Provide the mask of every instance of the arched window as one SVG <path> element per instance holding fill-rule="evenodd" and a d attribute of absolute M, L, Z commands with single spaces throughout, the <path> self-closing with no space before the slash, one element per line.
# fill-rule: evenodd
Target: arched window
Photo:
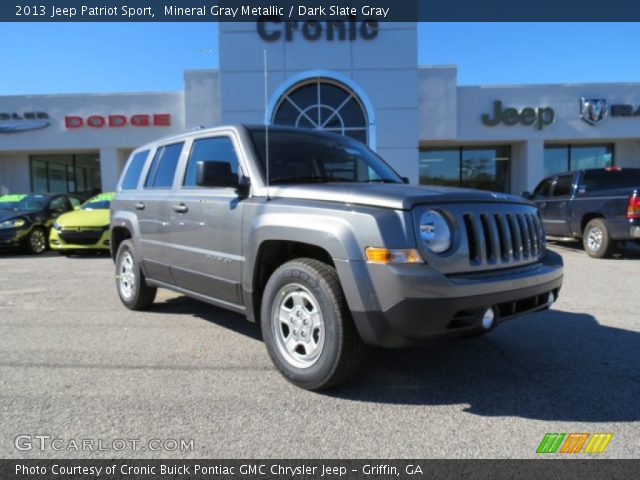
<path fill-rule="evenodd" d="M 342 84 L 334 80 L 326 78 L 312 78 L 296 84 L 282 95 L 275 107 L 272 119 L 273 124 L 324 130 L 352 137 L 366 144 L 368 140 L 368 122 L 365 110 L 358 96 L 351 90 Z"/>

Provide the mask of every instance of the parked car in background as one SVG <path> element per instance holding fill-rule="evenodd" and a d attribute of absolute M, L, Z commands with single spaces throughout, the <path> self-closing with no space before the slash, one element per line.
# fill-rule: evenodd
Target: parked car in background
<path fill-rule="evenodd" d="M 607 257 L 622 243 L 628 241 L 640 242 L 640 169 L 612 167 L 601 169 L 589 169 L 563 173 L 545 178 L 538 185 L 532 195 L 525 192 L 524 196 L 534 201 L 540 210 L 547 236 L 562 239 L 582 239 L 585 250 L 590 256 L 597 258 Z"/>
<path fill-rule="evenodd" d="M 13 194 L 0 196 L 0 247 L 22 247 L 32 254 L 39 254 L 47 250 L 49 231 L 53 221 L 61 215 L 80 206 L 82 202 L 77 197 L 65 194 L 33 193 L 29 194 Z"/>
<path fill-rule="evenodd" d="M 110 204 L 115 194 L 112 192 L 100 194 L 89 199 L 78 209 L 58 217 L 51 228 L 49 239 L 51 249 L 65 255 L 81 250 L 110 250 L 110 234 L 109 230 L 110 216 Z"/>

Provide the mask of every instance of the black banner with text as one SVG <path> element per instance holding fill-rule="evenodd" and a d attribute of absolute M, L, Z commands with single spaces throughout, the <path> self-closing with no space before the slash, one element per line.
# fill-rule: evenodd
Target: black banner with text
<path fill-rule="evenodd" d="M 205 22 L 209 21 L 230 22 L 254 22 L 264 18 L 285 22 L 326 21 L 346 21 L 350 19 L 368 19 L 383 22 L 402 22 L 425 21 L 429 22 L 518 21 L 563 21 L 567 22 L 640 21 L 640 3 L 626 0 L 611 0 L 607 2 L 587 0 L 578 4 L 569 0 L 539 0 L 535 2 L 515 2 L 511 0 L 494 0 L 482 2 L 471 0 L 335 0 L 329 2 L 322 0 L 114 0 L 17 0 L 13 2 L 0 2 L 0 22 Z"/>
<path fill-rule="evenodd" d="M 0 460 L 0 479 L 5 480 L 94 480 L 206 480 L 219 479 L 268 480 L 315 479 L 356 480 L 410 479 L 423 480 L 471 479 L 478 480 L 527 479 L 545 480 L 564 479 L 579 479 L 618 480 L 635 479 L 640 468 L 640 461 L 636 460 L 556 459 L 523 460 L 298 460 L 85 460 Z"/>

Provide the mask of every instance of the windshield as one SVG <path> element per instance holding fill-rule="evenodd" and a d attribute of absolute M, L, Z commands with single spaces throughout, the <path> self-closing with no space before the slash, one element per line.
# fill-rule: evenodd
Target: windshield
<path fill-rule="evenodd" d="M 40 210 L 44 209 L 48 201 L 48 196 L 37 194 L 12 194 L 10 195 L 4 195 L 0 196 L 0 210 Z"/>
<path fill-rule="evenodd" d="M 339 138 L 304 132 L 270 130 L 269 135 L 269 168 L 270 184 L 342 182 L 355 183 L 379 182 L 384 183 L 402 183 L 402 179 L 383 160 L 362 144 L 346 137 Z M 265 133 L 263 129 L 251 129 L 250 132 L 263 172 L 265 172 Z"/>
<path fill-rule="evenodd" d="M 114 197 L 114 193 L 104 193 L 93 197 L 86 201 L 81 207 L 82 211 L 83 210 L 109 209 L 111 201 Z"/>

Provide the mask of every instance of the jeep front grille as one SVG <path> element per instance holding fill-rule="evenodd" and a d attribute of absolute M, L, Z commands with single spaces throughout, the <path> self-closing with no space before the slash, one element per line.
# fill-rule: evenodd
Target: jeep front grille
<path fill-rule="evenodd" d="M 540 220 L 536 214 L 512 212 L 508 213 L 481 212 L 483 213 L 464 213 L 463 217 L 468 247 L 469 260 L 472 265 L 489 265 L 504 264 L 530 260 L 538 258 L 544 249 L 544 236 Z"/>

